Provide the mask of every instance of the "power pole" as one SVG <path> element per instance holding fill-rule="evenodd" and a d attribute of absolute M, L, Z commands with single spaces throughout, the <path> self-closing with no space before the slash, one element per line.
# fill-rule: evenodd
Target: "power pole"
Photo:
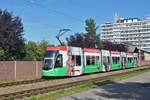
<path fill-rule="evenodd" d="M 61 36 L 65 33 L 72 30 L 68 29 L 60 29 L 58 35 L 57 33 L 56 37 L 60 43 L 61 47 L 63 44 L 59 38 L 61 37 L 59 36 Z"/>

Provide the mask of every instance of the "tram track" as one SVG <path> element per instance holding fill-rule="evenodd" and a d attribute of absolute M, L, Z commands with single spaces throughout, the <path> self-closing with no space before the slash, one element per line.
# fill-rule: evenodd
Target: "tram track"
<path fill-rule="evenodd" d="M 29 80 L 21 81 L 11 82 L 5 83 L 1 83 L 0 86 L 1 87 L 16 86 L 17 85 L 29 84 L 39 82 L 48 81 L 48 80 L 40 78 L 40 79 Z"/>
<path fill-rule="evenodd" d="M 59 77 L 61 78 L 52 77 L 50 78 L 42 78 L 30 80 L 20 81 L 10 82 L 4 83 L 0 83 L 0 89 L 2 87 L 15 86 L 19 85 L 30 84 L 40 82 L 49 81 L 61 79 L 66 78 L 68 77 Z"/>
<path fill-rule="evenodd" d="M 149 67 L 145 66 L 147 67 L 139 67 L 130 69 L 122 70 L 121 70 L 110 72 L 107 73 L 109 74 L 101 76 L 94 78 L 82 80 L 80 80 L 72 82 L 64 83 L 62 84 L 49 86 L 36 88 L 35 89 L 31 89 L 23 91 L 11 93 L 0 95 L 0 99 L 5 100 L 11 99 L 11 100 L 15 98 L 19 98 L 28 97 L 34 95 L 42 94 L 44 93 L 51 92 L 53 91 L 67 88 L 79 85 L 90 82 L 94 82 L 99 81 L 106 79 L 111 76 L 115 76 L 129 73 L 130 72 L 138 71 L 139 70 L 143 70 L 149 68 L 150 68 L 150 65 Z"/>

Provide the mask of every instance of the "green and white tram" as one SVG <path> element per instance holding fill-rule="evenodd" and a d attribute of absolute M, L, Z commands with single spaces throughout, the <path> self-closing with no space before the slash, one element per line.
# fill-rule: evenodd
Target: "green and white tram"
<path fill-rule="evenodd" d="M 111 70 L 114 70 L 121 69 L 122 65 L 121 67 L 121 56 L 120 52 L 116 51 L 111 51 Z"/>
<path fill-rule="evenodd" d="M 42 76 L 44 77 L 48 77 L 67 76 L 76 76 L 84 74 L 99 72 L 105 72 L 113 70 L 121 69 L 130 68 L 137 66 L 138 62 L 138 54 L 134 53 L 129 53 L 114 51 L 103 50 L 95 49 L 84 48 L 82 49 L 78 47 L 71 47 L 65 46 L 61 46 L 59 47 L 48 47 L 46 50 L 45 56 L 42 69 Z"/>
<path fill-rule="evenodd" d="M 133 53 L 127 53 L 127 61 L 126 68 L 130 68 L 134 67 L 134 66 Z"/>

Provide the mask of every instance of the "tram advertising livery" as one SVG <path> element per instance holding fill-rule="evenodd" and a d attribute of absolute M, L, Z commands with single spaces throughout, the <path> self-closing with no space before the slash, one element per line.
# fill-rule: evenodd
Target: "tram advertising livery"
<path fill-rule="evenodd" d="M 42 69 L 42 76 L 44 77 L 48 77 L 67 76 L 76 76 L 89 73 L 100 72 L 105 72 L 113 70 L 129 68 L 136 67 L 138 63 L 138 54 L 136 53 L 129 53 L 114 51 L 101 50 L 97 49 L 92 49 L 86 48 L 82 49 L 78 47 L 71 47 L 65 46 L 61 46 L 59 47 L 48 47 L 45 54 L 44 61 Z"/>

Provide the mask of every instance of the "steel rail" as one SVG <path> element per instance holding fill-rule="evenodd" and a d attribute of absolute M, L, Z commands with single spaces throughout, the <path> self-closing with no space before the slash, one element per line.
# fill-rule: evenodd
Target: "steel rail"
<path fill-rule="evenodd" d="M 9 82 L 5 83 L 1 83 L 0 86 L 1 87 L 13 86 L 18 85 L 29 84 L 39 82 L 48 81 L 45 79 L 39 78 L 41 79 L 28 80 L 23 81 Z"/>

